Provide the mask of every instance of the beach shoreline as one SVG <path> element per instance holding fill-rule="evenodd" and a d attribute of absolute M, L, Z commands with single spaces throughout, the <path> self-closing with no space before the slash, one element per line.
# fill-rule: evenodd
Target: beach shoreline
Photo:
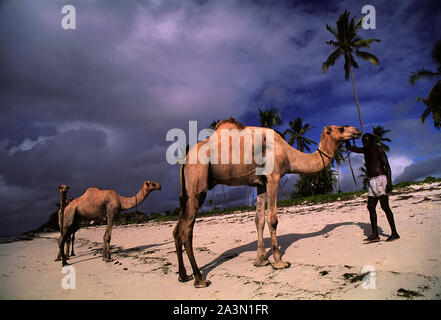
<path fill-rule="evenodd" d="M 218 216 L 197 218 L 194 231 L 194 250 L 197 262 L 203 273 L 212 283 L 208 288 L 194 289 L 192 281 L 185 283 L 178 282 L 176 253 L 172 233 L 176 221 L 154 222 L 114 227 L 111 241 L 112 263 L 102 261 L 102 242 L 105 226 L 82 228 L 76 234 L 75 255 L 69 261 L 75 273 L 75 289 L 63 289 L 63 280 L 70 273 L 62 273 L 61 262 L 55 262 L 59 232 L 41 233 L 31 241 L 17 241 L 0 244 L 0 299 L 149 299 L 153 300 L 246 299 L 441 299 L 441 182 L 412 186 L 407 189 L 394 192 L 389 199 L 401 239 L 391 242 L 384 242 L 390 232 L 385 215 L 378 205 L 377 210 L 381 242 L 366 244 L 362 241 L 370 232 L 369 215 L 366 208 L 366 195 L 350 200 L 311 205 L 307 204 L 277 209 L 279 222 L 277 233 L 283 259 L 292 263 L 289 269 L 275 270 L 268 266 L 257 268 L 253 266 L 257 245 L 254 212 L 239 212 Z M 266 249 L 270 251 L 269 231 L 266 225 L 264 232 Z M 184 262 L 190 275 L 191 269 L 184 252 Z"/>

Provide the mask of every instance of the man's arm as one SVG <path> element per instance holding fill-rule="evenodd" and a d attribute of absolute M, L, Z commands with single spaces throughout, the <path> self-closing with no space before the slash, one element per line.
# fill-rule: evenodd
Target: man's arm
<path fill-rule="evenodd" d="M 386 171 L 387 181 L 386 192 L 389 193 L 391 192 L 393 187 L 391 179 L 391 169 L 389 164 L 388 159 L 385 152 L 382 148 L 379 148 L 380 155 L 380 159 Z"/>
<path fill-rule="evenodd" d="M 356 145 L 352 146 L 351 145 L 348 140 L 345 141 L 345 145 L 346 149 L 352 152 L 359 153 L 364 153 L 364 148 L 360 148 L 355 146 Z"/>

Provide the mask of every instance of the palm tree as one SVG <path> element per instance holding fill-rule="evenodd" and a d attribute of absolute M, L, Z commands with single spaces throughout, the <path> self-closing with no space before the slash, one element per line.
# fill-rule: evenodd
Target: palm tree
<path fill-rule="evenodd" d="M 289 122 L 289 128 L 284 132 L 284 136 L 288 138 L 288 143 L 293 146 L 296 145 L 297 149 L 303 153 L 305 149 L 309 152 L 311 151 L 309 145 L 312 144 L 316 144 L 316 142 L 304 136 L 310 129 L 314 128 L 307 123 L 303 123 L 303 119 L 299 117 Z M 284 184 L 288 181 L 288 177 L 287 179 Z M 282 185 L 281 190 L 283 191 Z"/>
<path fill-rule="evenodd" d="M 289 122 L 289 127 L 284 133 L 284 135 L 289 137 L 288 142 L 291 146 L 295 143 L 299 151 L 304 152 L 304 150 L 311 151 L 309 147 L 310 144 L 316 144 L 316 142 L 304 136 L 310 129 L 314 128 L 307 123 L 303 124 L 303 120 L 299 117 L 292 121 Z"/>
<path fill-rule="evenodd" d="M 337 172 L 338 191 L 339 193 L 341 192 L 340 177 L 339 170 L 339 166 L 343 164 L 346 159 L 344 155 L 348 153 L 348 150 L 344 147 L 343 143 L 342 146 L 341 144 L 337 150 L 336 149 L 335 155 L 331 162 L 332 167 L 333 166 L 335 165 L 337 168 L 336 172 Z"/>
<path fill-rule="evenodd" d="M 284 138 L 284 134 L 278 131 L 273 127 L 281 125 L 283 124 L 283 122 L 278 109 L 276 108 L 271 108 L 266 110 L 262 110 L 258 108 L 260 122 L 260 126 L 273 129 L 276 132 L 283 138 Z M 279 186 L 286 200 L 287 197 L 286 194 L 283 189 L 279 182 Z M 247 197 L 247 207 L 249 199 L 247 195 Z M 248 193 L 249 195 L 250 188 L 249 186 L 248 189 Z M 253 198 L 254 196 L 254 190 L 253 192 Z"/>
<path fill-rule="evenodd" d="M 363 186 L 363 190 L 364 190 L 368 189 L 369 185 L 369 178 L 367 174 L 366 168 L 365 167 L 365 163 L 364 166 L 360 167 L 359 169 L 361 173 L 358 177 L 362 179 Z"/>
<path fill-rule="evenodd" d="M 258 110 L 260 118 L 260 123 L 262 127 L 273 128 L 278 125 L 280 125 L 283 123 L 280 116 L 279 111 L 277 108 L 272 108 L 265 110 L 261 110 L 259 107 Z"/>
<path fill-rule="evenodd" d="M 432 114 L 433 119 L 435 128 L 439 130 L 441 129 L 441 80 L 439 80 L 432 88 L 429 93 L 427 98 L 417 97 L 416 100 L 423 102 L 427 107 L 424 111 L 421 116 L 421 122 L 424 123 L 427 117 Z M 411 74 L 409 81 L 412 86 L 417 81 L 422 78 L 430 79 L 437 76 L 441 76 L 441 40 L 436 42 L 432 51 L 432 58 L 437 66 L 437 71 L 433 72 L 425 69 L 421 69 L 418 71 Z"/>
<path fill-rule="evenodd" d="M 384 143 L 385 142 L 391 142 L 391 139 L 387 138 L 384 137 L 384 135 L 391 131 L 386 129 L 379 125 L 378 125 L 373 128 L 373 133 L 377 147 L 381 147 L 387 152 L 391 151 L 390 150 L 389 146 Z"/>
<path fill-rule="evenodd" d="M 265 110 L 261 110 L 259 107 L 258 109 L 260 121 L 260 125 L 263 127 L 270 128 L 277 132 L 284 139 L 284 135 L 278 131 L 273 127 L 281 125 L 283 124 L 283 122 L 278 109 L 276 108 L 272 108 Z"/>
<path fill-rule="evenodd" d="M 229 206 L 226 195 L 225 191 L 224 186 L 222 183 L 221 185 L 224 197 L 225 205 L 228 210 Z M 220 120 L 214 120 L 209 126 L 210 129 L 215 130 L 216 125 L 218 124 Z M 214 187 L 212 193 L 213 211 L 214 209 Z"/>
<path fill-rule="evenodd" d="M 327 194 L 332 192 L 336 183 L 335 172 L 330 166 L 328 166 L 318 173 L 314 174 L 309 174 L 301 175 L 292 189 L 297 189 L 297 193 L 293 190 L 291 197 L 293 198 L 299 195 L 302 196 L 310 196 L 318 194 Z"/>
<path fill-rule="evenodd" d="M 344 65 L 345 79 L 348 82 L 350 73 L 360 122 L 362 134 L 364 130 L 354 77 L 353 68 L 359 69 L 358 63 L 355 60 L 353 54 L 364 61 L 368 61 L 378 66 L 379 64 L 379 59 L 374 55 L 366 51 L 359 50 L 361 49 L 369 49 L 372 42 L 379 42 L 382 40 L 376 39 L 363 39 L 356 34 L 362 25 L 362 19 L 360 19 L 356 22 L 354 21 L 355 17 L 349 20 L 350 12 L 345 10 L 336 22 L 337 30 L 335 30 L 328 25 L 326 25 L 327 30 L 335 37 L 335 40 L 326 41 L 326 44 L 332 46 L 334 50 L 323 64 L 322 67 L 325 74 L 330 67 L 334 65 L 338 58 L 343 55 L 345 61 Z"/>

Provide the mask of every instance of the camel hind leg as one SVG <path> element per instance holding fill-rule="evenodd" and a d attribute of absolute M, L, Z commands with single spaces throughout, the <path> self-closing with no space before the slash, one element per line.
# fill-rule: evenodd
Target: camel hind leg
<path fill-rule="evenodd" d="M 268 207 L 267 222 L 270 232 L 272 244 L 272 248 L 274 260 L 275 260 L 272 266 L 275 269 L 282 269 L 290 267 L 290 263 L 282 261 L 276 233 L 278 223 L 277 214 L 277 194 L 279 183 L 280 177 L 276 177 L 268 180 L 267 187 Z"/>
<path fill-rule="evenodd" d="M 265 187 L 258 187 L 258 191 L 256 207 L 256 212 L 255 221 L 257 232 L 257 256 L 253 264 L 258 267 L 265 266 L 270 263 L 266 257 L 267 253 L 265 249 L 263 238 L 263 234 L 265 223 L 265 207 L 267 196 Z"/>
<path fill-rule="evenodd" d="M 195 259 L 193 249 L 193 230 L 196 217 L 197 210 L 200 202 L 199 197 L 189 197 L 187 204 L 187 214 L 184 222 L 182 226 L 182 233 L 181 233 L 184 246 L 189 260 L 193 271 L 194 281 L 194 287 L 199 288 L 206 287 L 212 283 L 208 280 L 204 280 Z"/>
<path fill-rule="evenodd" d="M 70 253 L 70 248 L 72 235 L 69 235 L 66 240 L 65 247 L 65 254 L 68 259 L 69 259 Z"/>
<path fill-rule="evenodd" d="M 182 221 L 180 216 L 173 232 L 178 262 L 179 270 L 179 275 L 178 280 L 181 282 L 185 282 L 189 281 L 193 279 L 193 276 L 188 276 L 184 265 L 183 258 L 183 240 L 182 233 L 183 235 Z"/>
<path fill-rule="evenodd" d="M 74 231 L 71 236 L 71 252 L 70 256 L 75 256 L 74 249 L 75 233 Z"/>

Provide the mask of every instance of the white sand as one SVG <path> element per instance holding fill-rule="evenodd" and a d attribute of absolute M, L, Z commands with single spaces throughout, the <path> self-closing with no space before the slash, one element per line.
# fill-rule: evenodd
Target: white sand
<path fill-rule="evenodd" d="M 239 213 L 200 219 L 196 222 L 194 233 L 194 244 L 196 259 L 205 276 L 213 282 L 210 287 L 195 290 L 192 282 L 178 283 L 176 254 L 172 234 L 175 222 L 166 222 L 114 227 L 112 237 L 112 263 L 103 263 L 101 253 L 104 227 L 82 229 L 77 232 L 76 256 L 69 260 L 76 272 L 76 289 L 63 289 L 61 283 L 66 274 L 61 274 L 61 262 L 56 262 L 58 233 L 42 234 L 34 240 L 0 244 L 0 299 L 407 299 L 396 294 L 400 288 L 420 293 L 415 299 L 441 299 L 441 183 L 413 186 L 413 191 L 394 192 L 390 200 L 401 239 L 393 242 L 382 242 L 364 245 L 363 240 L 371 231 L 366 204 L 366 196 L 349 201 L 342 201 L 329 204 L 296 206 L 278 209 L 278 238 L 284 260 L 293 263 L 289 269 L 273 270 L 270 266 L 255 268 L 252 263 L 256 255 L 256 232 L 253 212 Z M 378 204 L 377 212 L 381 238 L 385 240 L 390 231 L 385 215 Z M 354 278 L 345 279 L 344 274 L 362 274 L 365 266 L 372 266 L 377 273 L 369 280 L 361 275 L 358 281 L 350 282 Z M 269 231 L 265 227 L 266 247 L 270 249 Z M 189 275 L 191 271 L 186 255 L 184 259 Z M 376 289 L 362 288 L 369 284 Z"/>

